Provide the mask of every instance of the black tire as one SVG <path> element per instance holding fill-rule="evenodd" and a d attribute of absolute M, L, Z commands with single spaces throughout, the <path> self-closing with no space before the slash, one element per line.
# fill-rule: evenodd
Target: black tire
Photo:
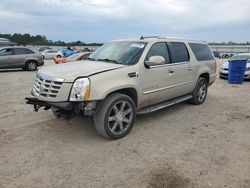
<path fill-rule="evenodd" d="M 201 77 L 200 77 L 197 82 L 196 86 L 192 94 L 193 97 L 192 98 L 190 101 L 192 104 L 198 105 L 202 104 L 205 100 L 206 99 L 207 93 L 208 84 L 205 78 Z M 204 86 L 204 91 L 203 89 Z"/>
<path fill-rule="evenodd" d="M 29 71 L 33 71 L 37 70 L 37 62 L 35 61 L 28 61 L 26 64 L 25 69 Z"/>
<path fill-rule="evenodd" d="M 58 58 L 59 58 L 63 57 L 60 55 L 55 56 Z"/>
<path fill-rule="evenodd" d="M 128 96 L 120 93 L 115 93 L 110 95 L 105 99 L 98 104 L 96 111 L 94 115 L 94 122 L 97 132 L 101 135 L 107 138 L 112 139 L 117 139 L 121 138 L 125 136 L 130 132 L 133 127 L 136 117 L 136 109 L 134 101 Z"/>

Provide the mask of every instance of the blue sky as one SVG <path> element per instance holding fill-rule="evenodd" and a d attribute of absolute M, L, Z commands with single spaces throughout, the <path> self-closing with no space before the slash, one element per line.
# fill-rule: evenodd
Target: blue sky
<path fill-rule="evenodd" d="M 0 33 L 25 33 L 46 35 L 48 39 L 56 40 L 73 41 L 79 40 L 87 42 L 105 42 L 111 40 L 120 38 L 137 37 L 144 35 L 155 35 L 186 38 L 201 40 L 205 40 L 211 42 L 231 41 L 241 42 L 250 41 L 250 0 L 149 0 L 31 0 L 0 0 Z"/>

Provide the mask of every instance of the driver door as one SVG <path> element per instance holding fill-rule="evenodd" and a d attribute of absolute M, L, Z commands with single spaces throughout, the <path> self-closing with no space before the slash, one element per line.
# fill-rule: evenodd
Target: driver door
<path fill-rule="evenodd" d="M 172 68 L 169 66 L 171 62 L 170 60 L 170 56 L 167 44 L 164 42 L 160 42 L 152 45 L 152 46 L 148 52 L 145 61 L 148 61 L 150 57 L 155 56 L 162 56 L 165 60 L 165 64 L 150 67 L 150 68 L 145 65 L 141 71 L 140 72 L 140 76 L 141 80 L 140 80 L 142 88 L 142 100 L 143 106 L 146 106 L 164 101 L 169 99 L 173 96 L 173 92 L 170 88 L 174 83 L 174 76 L 172 72 Z"/>

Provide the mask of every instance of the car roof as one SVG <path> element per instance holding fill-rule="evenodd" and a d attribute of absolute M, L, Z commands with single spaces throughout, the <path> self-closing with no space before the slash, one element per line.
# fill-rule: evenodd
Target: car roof
<path fill-rule="evenodd" d="M 30 49 L 34 49 L 32 48 L 21 46 L 2 46 L 4 47 L 0 47 L 0 49 L 7 48 L 19 48 Z"/>
<path fill-rule="evenodd" d="M 152 36 L 146 37 L 148 36 L 143 37 L 143 36 L 139 38 L 127 38 L 123 39 L 113 40 L 110 42 L 128 41 L 139 42 L 165 42 L 163 41 L 168 42 L 168 41 L 177 42 L 193 42 L 197 43 L 208 44 L 204 41 L 200 41 L 196 40 L 188 39 L 173 37 L 166 37 L 156 36 Z"/>

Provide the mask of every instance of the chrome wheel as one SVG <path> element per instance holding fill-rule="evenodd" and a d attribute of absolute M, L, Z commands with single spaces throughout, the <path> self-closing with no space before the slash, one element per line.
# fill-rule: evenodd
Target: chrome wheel
<path fill-rule="evenodd" d="M 31 71 L 33 71 L 37 69 L 37 66 L 35 62 L 29 62 L 27 65 L 27 69 Z"/>
<path fill-rule="evenodd" d="M 127 131 L 127 130 L 130 126 L 132 122 L 134 114 L 133 115 L 133 110 L 132 105 L 125 101 L 119 101 L 121 102 L 117 102 L 111 109 L 108 115 L 108 128 L 111 133 L 115 135 L 119 135 L 122 134 Z"/>
<path fill-rule="evenodd" d="M 207 86 L 205 81 L 201 81 L 198 86 L 197 91 L 197 99 L 199 103 L 201 103 L 205 100 L 207 91 Z"/>

